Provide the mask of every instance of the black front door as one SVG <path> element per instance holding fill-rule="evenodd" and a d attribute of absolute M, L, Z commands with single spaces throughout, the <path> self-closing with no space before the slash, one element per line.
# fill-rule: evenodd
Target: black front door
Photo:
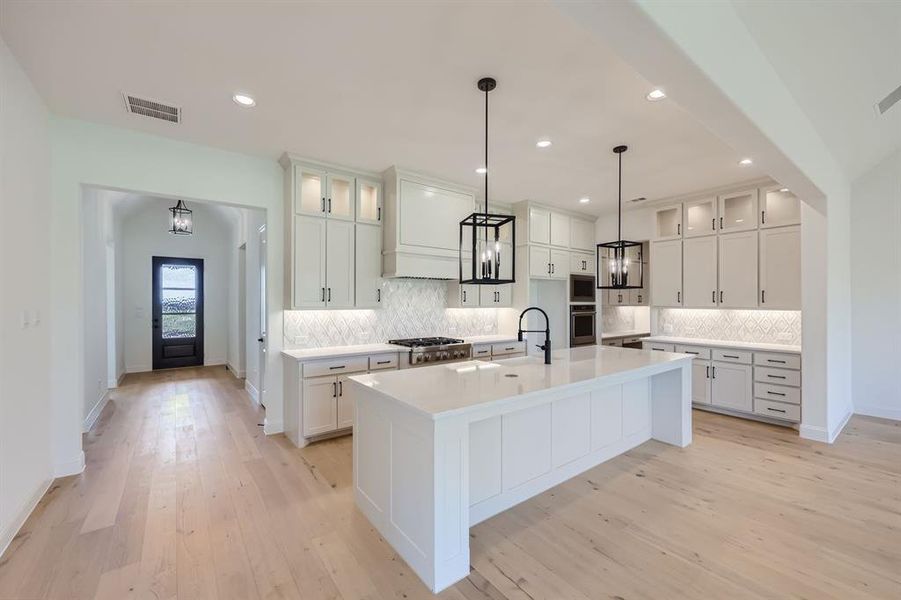
<path fill-rule="evenodd" d="M 153 319 L 153 370 L 159 369 L 203 365 L 203 259 L 152 257 Z"/>

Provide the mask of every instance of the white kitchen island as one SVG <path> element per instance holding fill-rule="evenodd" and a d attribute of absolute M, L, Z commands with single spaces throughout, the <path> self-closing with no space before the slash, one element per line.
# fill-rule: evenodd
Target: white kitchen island
<path fill-rule="evenodd" d="M 534 356 L 489 362 L 475 361 L 352 376 L 348 388 L 355 404 L 353 452 L 354 492 L 357 506 L 434 593 L 469 575 L 469 527 L 652 438 L 681 448 L 691 443 L 691 355 L 596 346 L 554 351 L 551 366 Z"/>

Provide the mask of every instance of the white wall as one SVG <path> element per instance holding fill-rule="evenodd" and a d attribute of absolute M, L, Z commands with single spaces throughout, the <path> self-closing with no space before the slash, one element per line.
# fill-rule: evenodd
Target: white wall
<path fill-rule="evenodd" d="M 232 225 L 220 212 L 201 203 L 188 203 L 194 217 L 194 234 L 189 236 L 175 236 L 168 232 L 169 207 L 173 204 L 170 199 L 145 199 L 137 209 L 125 217 L 122 224 L 122 252 L 124 264 L 124 296 L 123 294 L 125 362 L 127 372 L 152 371 L 152 258 L 156 256 L 204 259 L 204 365 L 224 365 L 228 357 L 229 308 Z"/>
<path fill-rule="evenodd" d="M 853 390 L 856 413 L 901 420 L 901 380 L 897 374 L 901 351 L 901 151 L 898 151 L 852 184 L 851 238 L 852 330 Z"/>
<path fill-rule="evenodd" d="M 271 433 L 283 431 L 282 365 L 281 361 L 283 297 L 283 170 L 274 159 L 239 154 L 141 133 L 71 119 L 51 118 L 51 125 L 51 293 L 53 392 L 52 409 L 55 471 L 59 475 L 80 472 L 84 463 L 81 441 L 81 395 L 84 374 L 82 281 L 84 273 L 79 259 L 82 233 L 82 199 L 85 186 L 97 186 L 138 192 L 171 199 L 183 198 L 190 202 L 200 200 L 265 209 L 269 228 L 268 258 L 271 272 L 277 275 L 269 279 L 269 324 L 274 334 L 269 337 L 267 403 L 264 431 Z"/>
<path fill-rule="evenodd" d="M 5 549 L 52 480 L 51 397 L 51 364 L 49 360 L 51 345 L 50 270 L 50 188 L 48 180 L 50 149 L 47 112 L 41 100 L 4 43 L 0 39 L 0 213 L 2 220 L 0 239 L 0 554 Z"/>

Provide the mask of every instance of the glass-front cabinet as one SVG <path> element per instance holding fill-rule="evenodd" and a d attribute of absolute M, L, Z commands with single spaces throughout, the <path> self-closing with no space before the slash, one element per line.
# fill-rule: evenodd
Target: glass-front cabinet
<path fill-rule="evenodd" d="M 684 224 L 685 226 L 684 237 L 694 237 L 715 234 L 717 230 L 716 210 L 717 206 L 717 202 L 715 197 L 712 197 L 689 201 L 684 202 Z"/>
<path fill-rule="evenodd" d="M 718 207 L 719 219 L 719 229 L 723 232 L 732 232 L 757 229 L 758 223 L 757 215 L 758 199 L 758 192 L 757 187 L 719 197 Z"/>
<path fill-rule="evenodd" d="M 790 225 L 800 224 L 800 200 L 788 189 L 780 185 L 769 186 L 760 189 L 760 228 L 766 228 Z"/>
<path fill-rule="evenodd" d="M 356 200 L 357 204 L 356 213 L 357 222 L 361 222 L 380 223 L 382 219 L 382 185 L 378 181 L 361 178 L 357 178 Z"/>
<path fill-rule="evenodd" d="M 655 239 L 660 240 L 675 239 L 682 236 L 682 204 L 661 208 L 656 210 L 655 217 Z"/>
<path fill-rule="evenodd" d="M 295 169 L 295 213 L 300 214 L 323 216 L 326 214 L 326 184 L 327 174 L 323 171 L 297 165 Z"/>

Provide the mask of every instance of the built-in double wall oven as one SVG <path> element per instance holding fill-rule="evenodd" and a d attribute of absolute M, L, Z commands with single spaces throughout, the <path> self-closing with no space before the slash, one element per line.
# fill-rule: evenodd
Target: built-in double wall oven
<path fill-rule="evenodd" d="M 572 304 L 570 307 L 570 347 L 596 344 L 597 340 L 596 335 L 596 304 Z"/>

